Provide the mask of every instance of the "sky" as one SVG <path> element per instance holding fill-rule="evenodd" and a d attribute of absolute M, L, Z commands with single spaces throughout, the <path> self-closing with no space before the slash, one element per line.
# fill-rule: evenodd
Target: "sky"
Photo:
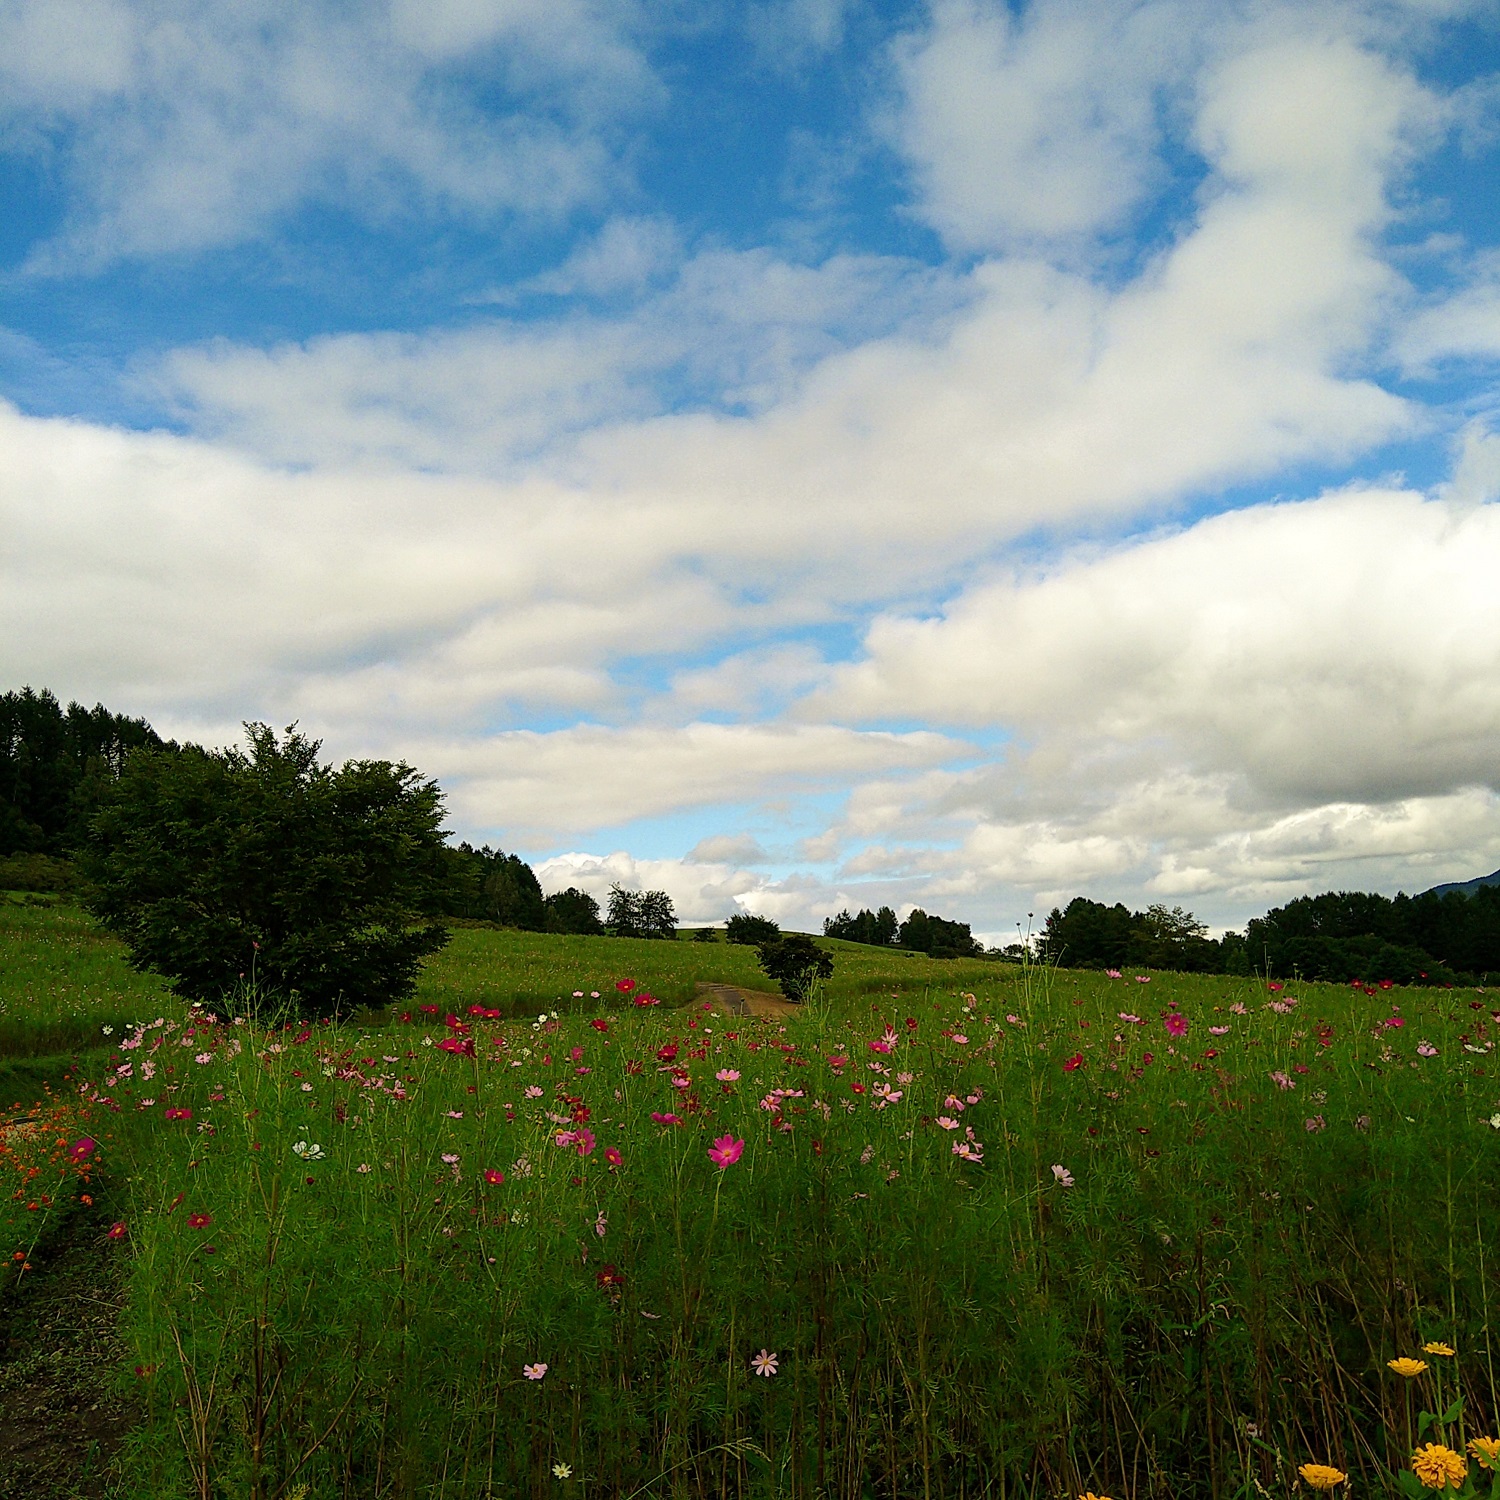
<path fill-rule="evenodd" d="M 665 888 L 686 924 L 752 911 L 808 931 L 842 908 L 922 905 L 1000 944 L 1072 897 L 1185 906 L 1218 931 L 1309 891 L 1423 889 L 1500 865 L 1500 0 L 692 0 L 0 0 L 0 682 L 143 716 L 174 738 L 239 743 L 245 720 L 300 725 L 330 758 L 399 758 L 442 782 L 454 835 L 523 854 L 549 889 Z"/>

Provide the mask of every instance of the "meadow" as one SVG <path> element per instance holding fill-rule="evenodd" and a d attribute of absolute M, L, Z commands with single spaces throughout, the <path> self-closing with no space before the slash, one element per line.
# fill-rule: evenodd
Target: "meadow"
<path fill-rule="evenodd" d="M 1497 1386 L 1490 1330 L 1500 1178 L 1499 996 L 1473 991 L 1336 988 L 1163 974 L 1120 977 L 839 949 L 839 969 L 817 1002 L 781 1023 L 726 1016 L 691 998 L 696 979 L 754 982 L 754 953 L 721 945 L 544 938 L 467 928 L 431 965 L 409 1010 L 275 1032 L 210 1020 L 149 992 L 81 986 L 113 1032 L 86 1061 L 72 1127 L 50 1137 L 59 1201 L 84 1192 L 110 1204 L 100 1239 L 129 1265 L 127 1383 L 145 1416 L 129 1447 L 119 1493 L 155 1497 L 756 1496 L 1250 1496 L 1290 1493 L 1308 1461 L 1346 1471 L 1351 1493 L 1395 1493 L 1417 1436 L 1455 1446 L 1495 1433 Z M 57 998 L 30 991 L 40 1030 L 77 1010 L 80 986 L 60 978 Z"/>

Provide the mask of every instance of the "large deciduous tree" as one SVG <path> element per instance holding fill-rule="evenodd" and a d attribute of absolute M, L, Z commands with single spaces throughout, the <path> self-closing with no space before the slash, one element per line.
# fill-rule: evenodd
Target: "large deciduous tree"
<path fill-rule="evenodd" d="M 331 1015 L 360 1004 L 383 1004 L 410 996 L 422 960 L 447 942 L 446 929 L 421 917 L 435 908 L 445 873 L 441 790 L 405 763 L 358 759 L 336 769 L 318 763 L 319 744 L 289 728 L 281 738 L 266 724 L 250 724 L 248 754 L 236 749 L 135 750 L 101 795 L 83 860 L 91 910 L 128 944 L 132 965 L 164 975 L 178 992 L 219 1012 L 284 1006 L 305 1017 Z"/>

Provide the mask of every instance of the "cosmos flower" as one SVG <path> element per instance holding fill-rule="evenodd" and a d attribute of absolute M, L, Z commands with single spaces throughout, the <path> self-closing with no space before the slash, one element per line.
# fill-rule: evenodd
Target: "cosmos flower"
<path fill-rule="evenodd" d="M 534 1381 L 542 1380 L 548 1369 L 548 1364 L 544 1362 L 540 1362 L 523 1366 L 523 1374 L 526 1379 Z"/>
<path fill-rule="evenodd" d="M 756 1375 L 769 1378 L 777 1374 L 779 1354 L 762 1348 L 758 1354 L 752 1357 L 751 1363 Z"/>
<path fill-rule="evenodd" d="M 727 1134 L 715 1139 L 708 1153 L 711 1160 L 722 1170 L 736 1163 L 741 1158 L 745 1143 L 743 1139 L 737 1139 Z"/>

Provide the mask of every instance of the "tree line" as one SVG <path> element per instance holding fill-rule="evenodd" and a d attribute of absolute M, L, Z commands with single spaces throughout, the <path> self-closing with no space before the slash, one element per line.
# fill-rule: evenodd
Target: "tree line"
<path fill-rule="evenodd" d="M 874 912 L 864 908 L 852 916 L 846 908 L 823 922 L 823 932 L 825 936 L 881 947 L 892 947 L 924 953 L 936 958 L 982 957 L 985 949 L 973 936 L 969 924 L 930 915 L 921 908 L 915 908 L 906 919 L 899 921 L 892 907 L 883 906 Z"/>
<path fill-rule="evenodd" d="M 1037 957 L 1067 967 L 1123 970 L 1128 967 L 1242 975 L 1255 973 L 1345 983 L 1460 984 L 1478 982 L 1500 971 L 1500 884 L 1472 890 L 1388 896 L 1365 892 L 1333 892 L 1299 897 L 1250 921 L 1245 931 L 1209 938 L 1205 925 L 1180 907 L 1150 906 L 1143 912 L 1078 897 L 1049 913 L 1037 943 Z"/>

